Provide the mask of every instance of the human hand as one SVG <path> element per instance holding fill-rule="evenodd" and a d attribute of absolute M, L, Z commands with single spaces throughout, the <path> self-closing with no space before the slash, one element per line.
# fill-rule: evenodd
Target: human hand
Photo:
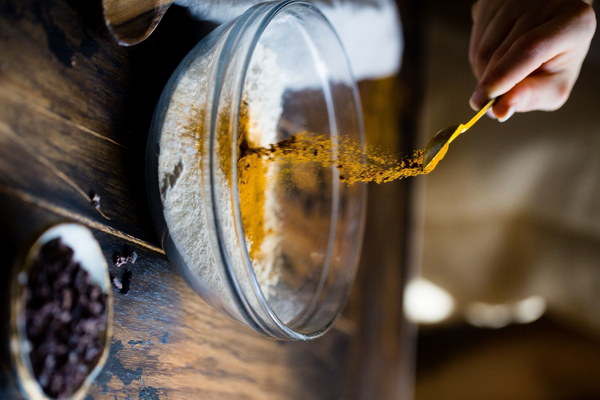
<path fill-rule="evenodd" d="M 478 84 L 470 100 L 473 109 L 481 109 L 489 99 L 499 97 L 492 109 L 493 116 L 503 122 L 515 113 L 539 110 L 551 111 L 560 108 L 567 100 L 578 76 L 596 27 L 596 17 L 591 6 L 581 0 L 477 0 L 472 9 L 473 25 L 470 42 L 469 59 Z"/>

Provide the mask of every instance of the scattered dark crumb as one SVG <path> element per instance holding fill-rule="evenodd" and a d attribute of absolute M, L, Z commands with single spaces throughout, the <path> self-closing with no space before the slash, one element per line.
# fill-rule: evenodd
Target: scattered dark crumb
<path fill-rule="evenodd" d="M 120 289 L 121 293 L 123 294 L 127 294 L 130 288 L 132 279 L 132 271 L 126 268 L 121 278 L 122 285 L 122 289 Z"/>
<path fill-rule="evenodd" d="M 121 252 L 115 252 L 113 255 L 113 262 L 116 267 L 120 267 L 127 264 L 135 264 L 138 258 L 138 254 L 133 250 L 133 248 L 127 245 L 124 245 Z M 111 275 L 111 281 L 114 287 L 119 290 L 120 294 L 127 294 L 129 290 L 131 285 L 132 276 L 132 272 L 129 268 L 125 268 L 120 277 Z"/>
<path fill-rule="evenodd" d="M 90 191 L 88 195 L 89 195 L 90 203 L 98 212 L 100 215 L 106 219 L 110 220 L 110 218 L 102 211 L 100 203 L 100 196 L 96 193 L 94 191 Z"/>
<path fill-rule="evenodd" d="M 96 193 L 92 191 L 92 192 L 89 193 L 90 198 L 90 202 L 93 207 L 97 209 L 100 209 L 100 196 Z"/>
<path fill-rule="evenodd" d="M 127 262 L 129 262 L 131 264 L 135 264 L 135 263 L 137 260 L 138 255 L 137 254 L 135 251 L 132 251 L 127 257 Z"/>
<path fill-rule="evenodd" d="M 127 257 L 123 256 L 118 253 L 115 253 L 113 257 L 114 266 L 119 267 L 127 263 Z"/>
<path fill-rule="evenodd" d="M 126 245 L 123 249 L 123 254 L 118 253 L 114 253 L 113 258 L 113 262 L 115 266 L 119 267 L 123 265 L 129 263 L 134 265 L 137 260 L 138 256 L 136 252 L 131 248 Z"/>
<path fill-rule="evenodd" d="M 112 276 L 111 277 L 111 281 L 114 287 L 118 289 L 118 290 L 122 290 L 123 289 L 123 285 L 120 278 Z"/>
<path fill-rule="evenodd" d="M 132 271 L 126 268 L 120 278 L 116 276 L 111 275 L 111 283 L 119 292 L 123 294 L 127 294 L 129 290 L 131 285 L 132 275 Z"/>

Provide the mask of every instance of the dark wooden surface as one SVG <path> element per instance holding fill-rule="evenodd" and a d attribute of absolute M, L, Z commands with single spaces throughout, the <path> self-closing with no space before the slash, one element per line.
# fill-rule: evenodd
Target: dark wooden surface
<path fill-rule="evenodd" d="M 181 9 L 173 7 L 150 39 L 133 48 L 120 47 L 112 41 L 103 24 L 99 2 L 0 0 L 0 256 L 2 260 L 3 288 L 12 269 L 15 254 L 25 250 L 36 235 L 51 224 L 64 221 L 77 221 L 91 227 L 109 262 L 125 245 L 133 247 L 140 256 L 134 266 L 131 290 L 125 295 L 115 292 L 115 328 L 108 363 L 92 387 L 89 399 L 188 399 L 192 398 L 237 399 L 282 399 L 395 398 L 410 392 L 408 338 L 401 311 L 407 185 L 401 183 L 371 189 L 367 236 L 358 278 L 347 310 L 331 332 L 312 343 L 277 342 L 263 338 L 234 323 L 204 303 L 170 268 L 153 231 L 145 195 L 144 158 L 147 132 L 153 107 L 166 81 L 179 60 L 212 26 L 192 21 Z M 379 132 L 375 141 L 399 148 L 396 102 L 399 88 L 394 79 L 360 83 L 369 133 Z M 13 383 L 4 372 L 0 380 L 3 398 L 14 398 Z M 104 217 L 92 207 L 87 196 L 91 191 L 100 195 Z M 8 303 L 8 291 L 2 290 L 3 306 Z M 3 351 L 1 360 L 6 373 L 6 357 Z"/>

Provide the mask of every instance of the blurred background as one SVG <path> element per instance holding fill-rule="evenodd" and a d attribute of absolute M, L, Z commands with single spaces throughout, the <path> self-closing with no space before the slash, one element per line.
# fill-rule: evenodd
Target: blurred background
<path fill-rule="evenodd" d="M 597 34 L 570 99 L 564 107 L 553 113 L 536 112 L 515 115 L 504 124 L 485 118 L 453 145 L 450 152 L 433 173 L 415 183 L 415 213 L 413 270 L 416 274 L 405 294 L 405 310 L 411 319 L 420 323 L 416 351 L 416 399 L 600 399 L 600 107 L 600 41 Z M 419 118 L 419 143 L 422 147 L 438 129 L 468 120 L 473 113 L 467 104 L 475 83 L 467 58 L 471 23 L 470 16 L 471 1 L 448 1 L 428 0 L 423 8 L 423 59 L 424 89 Z"/>
<path fill-rule="evenodd" d="M 184 398 L 187 393 L 232 391 L 232 398 L 341 399 L 525 399 L 600 399 L 600 91 L 600 41 L 597 35 L 570 100 L 559 112 L 516 115 L 503 124 L 485 118 L 457 141 L 433 174 L 369 188 L 369 215 L 361 266 L 348 309 L 329 335 L 311 344 L 277 343 L 245 334 L 203 303 L 169 268 L 164 257 L 141 250 L 132 296 L 116 298 L 115 348 L 103 375 L 89 395 L 93 398 L 150 398 L 150 387 L 163 398 Z M 183 55 L 221 20 L 242 12 L 232 4 L 253 3 L 259 0 L 206 1 L 216 20 L 196 21 L 185 8 L 172 6 L 155 34 L 139 46 L 119 47 L 105 30 L 100 1 L 88 3 L 65 0 L 46 2 L 0 1 L 0 120 L 13 122 L 36 147 L 85 182 L 115 181 L 115 191 L 103 196 L 103 206 L 123 214 L 109 225 L 150 243 L 157 243 L 147 210 L 143 175 L 145 142 L 152 110 L 165 82 Z M 422 147 L 438 129 L 469 120 L 473 113 L 467 103 L 475 84 L 467 58 L 471 0 L 322 0 L 321 5 L 343 36 L 356 41 L 350 52 L 357 68 L 369 142 L 400 152 Z M 90 219 L 99 218 L 86 200 L 32 168 L 19 168 L 18 155 L 3 141 L 1 196 L 5 248 L 16 247 L 37 225 L 20 221 L 21 215 L 45 224 L 65 217 L 28 204 L 13 193 L 31 193 Z M 78 151 L 65 159 L 61 148 L 51 151 L 63 136 L 93 154 L 82 171 Z M 84 128 L 122 141 L 126 146 L 114 146 L 85 136 Z M 123 244 L 100 231 L 107 258 Z M 359 15 L 342 6 L 357 3 L 366 13 Z M 198 356 L 199 363 L 186 362 L 183 352 Z M 157 8 L 165 12 L 169 0 L 156 0 Z M 170 376 L 165 370 L 181 363 L 187 363 Z M 170 318 L 187 316 L 187 323 L 174 323 Z M 20 227 L 20 238 L 7 220 Z M 154 23 L 155 14 L 142 14 Z M 398 25 L 397 4 L 403 33 Z M 404 285 L 412 277 L 403 296 Z"/>

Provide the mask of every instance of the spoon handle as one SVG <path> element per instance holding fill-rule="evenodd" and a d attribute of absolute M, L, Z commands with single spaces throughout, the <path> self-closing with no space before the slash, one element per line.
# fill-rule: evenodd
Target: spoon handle
<path fill-rule="evenodd" d="M 448 144 L 455 140 L 459 135 L 465 132 L 473 126 L 486 112 L 490 107 L 492 107 L 496 99 L 492 99 L 481 109 L 465 124 L 460 124 L 456 129 L 452 135 L 447 142 Z"/>
<path fill-rule="evenodd" d="M 490 107 L 492 107 L 496 99 L 492 99 L 473 117 L 465 124 L 464 123 L 464 128 L 463 132 L 467 130 L 475 124 L 487 111 Z"/>

